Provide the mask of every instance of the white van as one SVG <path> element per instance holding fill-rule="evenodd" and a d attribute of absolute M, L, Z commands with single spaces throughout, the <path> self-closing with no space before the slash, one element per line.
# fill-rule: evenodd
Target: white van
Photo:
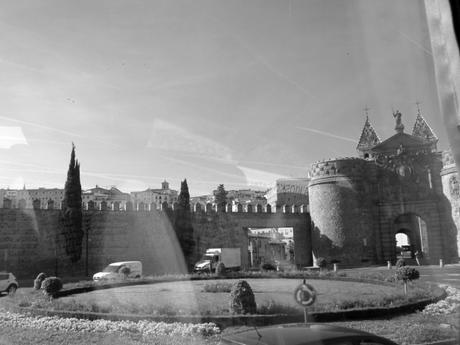
<path fill-rule="evenodd" d="M 125 261 L 121 262 L 117 262 L 109 264 L 104 270 L 93 275 L 93 281 L 108 280 L 122 280 L 128 278 L 141 278 L 142 274 L 142 263 L 139 261 Z M 127 274 L 123 272 L 128 268 Z"/>

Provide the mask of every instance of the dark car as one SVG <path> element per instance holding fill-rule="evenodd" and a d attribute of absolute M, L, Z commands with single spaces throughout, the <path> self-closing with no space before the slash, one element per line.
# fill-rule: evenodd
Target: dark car
<path fill-rule="evenodd" d="M 5 292 L 10 295 L 13 295 L 16 291 L 18 289 L 19 285 L 15 277 L 12 273 L 3 271 L 1 272 L 0 273 L 0 293 Z"/>
<path fill-rule="evenodd" d="M 411 246 L 409 245 L 404 245 L 402 246 L 401 247 L 401 253 L 400 257 L 403 258 L 412 258 L 414 257 Z"/>
<path fill-rule="evenodd" d="M 388 339 L 365 332 L 348 328 L 341 327 L 322 324 L 299 324 L 277 325 L 251 329 L 227 335 L 223 337 L 222 344 L 257 345 L 397 345 L 396 343 Z"/>

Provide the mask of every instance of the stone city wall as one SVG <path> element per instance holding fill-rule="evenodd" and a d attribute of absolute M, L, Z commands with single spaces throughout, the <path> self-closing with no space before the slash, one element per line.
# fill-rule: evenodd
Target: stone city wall
<path fill-rule="evenodd" d="M 40 272 L 54 274 L 57 266 L 58 276 L 73 275 L 85 275 L 87 259 L 89 275 L 101 270 L 110 262 L 130 260 L 142 260 L 145 274 L 186 273 L 186 267 L 170 218 L 173 214 L 173 210 L 163 211 L 159 210 L 143 211 L 114 211 L 86 210 L 83 214 L 83 229 L 85 233 L 81 260 L 75 265 L 71 265 L 62 250 L 63 237 L 60 235 L 59 210 L 27 209 L 4 209 L 0 210 L 0 270 L 9 270 L 20 277 L 33 278 Z M 264 213 L 259 209 L 238 213 L 216 212 L 212 210 L 192 212 L 192 222 L 196 244 L 195 258 L 198 259 L 208 247 L 241 247 L 242 263 L 245 268 L 248 262 L 248 250 L 247 227 L 293 226 L 303 237 L 308 238 L 309 222 L 308 214 L 298 213 L 299 209 L 287 207 L 282 213 Z M 303 266 L 310 264 L 309 257 L 299 253 Z"/>

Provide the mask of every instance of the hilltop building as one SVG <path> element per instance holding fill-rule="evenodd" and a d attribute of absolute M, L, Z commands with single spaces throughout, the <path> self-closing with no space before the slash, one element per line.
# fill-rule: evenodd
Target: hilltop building
<path fill-rule="evenodd" d="M 190 197 L 190 204 L 193 205 L 197 205 L 197 204 L 203 208 L 208 204 L 211 204 L 211 206 L 214 202 L 214 195 L 202 195 L 200 196 L 196 196 Z"/>
<path fill-rule="evenodd" d="M 169 205 L 176 203 L 179 195 L 177 190 L 170 189 L 169 184 L 166 180 L 161 183 L 161 189 L 152 189 L 150 188 L 144 191 L 135 192 L 131 192 L 131 200 L 133 203 L 135 209 L 145 210 L 153 208 L 160 208 L 163 203 L 167 203 Z"/>
<path fill-rule="evenodd" d="M 118 189 L 112 186 L 110 189 L 103 188 L 97 185 L 96 187 L 91 189 L 86 190 L 82 192 L 82 205 L 84 209 L 107 209 L 116 210 L 125 209 L 127 204 L 130 200 L 130 194 L 122 192 Z"/>
<path fill-rule="evenodd" d="M 249 189 L 242 189 L 240 190 L 227 190 L 227 204 L 232 206 L 232 211 L 237 211 L 237 206 L 240 205 L 244 208 L 248 205 L 259 205 L 264 206 L 268 203 L 265 197 L 266 191 L 262 191 Z M 208 204 L 215 205 L 215 197 L 217 190 L 213 190 L 213 194 L 194 197 L 191 197 L 190 200 L 191 204 L 201 204 L 202 208 Z"/>
<path fill-rule="evenodd" d="M 24 185 L 23 189 L 0 189 L 0 207 L 9 208 L 22 208 L 49 209 L 60 208 L 63 199 L 64 193 L 63 189 L 53 188 L 47 189 L 49 188 L 27 189 Z"/>
<path fill-rule="evenodd" d="M 248 189 L 244 189 L 240 190 L 231 190 L 227 191 L 227 196 L 228 202 L 234 206 L 238 204 L 244 205 L 251 204 L 255 205 L 258 204 L 262 205 L 266 205 L 265 191 L 261 191 Z"/>
<path fill-rule="evenodd" d="M 277 262 L 286 260 L 286 244 L 275 236 L 275 237 L 270 233 L 253 232 L 251 229 L 248 234 L 248 243 L 249 263 L 251 267 L 258 267 L 265 263 L 269 263 L 274 265 Z"/>
<path fill-rule="evenodd" d="M 275 186 L 268 191 L 265 196 L 268 204 L 269 204 L 273 207 L 280 208 L 284 205 L 308 206 L 309 200 L 308 188 L 310 180 L 309 178 L 286 178 L 276 180 Z"/>
<path fill-rule="evenodd" d="M 147 210 L 153 208 L 160 208 L 164 201 L 170 205 L 177 201 L 178 196 L 178 192 L 169 188 L 169 182 L 163 181 L 161 189 L 148 189 L 145 191 L 125 193 L 113 186 L 109 188 L 104 188 L 97 185 L 93 188 L 82 191 L 82 205 L 83 209 L 94 210 L 124 210 L 136 207 L 136 210 Z M 56 209 L 60 209 L 64 196 L 64 189 L 53 188 L 51 189 L 42 188 L 34 189 L 26 189 L 24 185 L 24 189 L 0 189 L 0 208 Z"/>

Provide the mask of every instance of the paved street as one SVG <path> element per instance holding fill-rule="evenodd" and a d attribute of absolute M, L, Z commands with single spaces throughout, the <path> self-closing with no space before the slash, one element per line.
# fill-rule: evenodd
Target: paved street
<path fill-rule="evenodd" d="M 447 284 L 456 288 L 460 290 L 460 264 L 455 264 L 451 265 L 447 265 L 442 268 L 438 266 L 420 266 L 419 268 L 421 277 L 419 278 L 422 280 L 440 283 Z"/>
<path fill-rule="evenodd" d="M 437 265 L 419 266 L 414 266 L 419 270 L 420 274 L 420 280 L 434 282 L 449 285 L 458 289 L 460 289 L 460 264 L 449 264 L 441 268 L 441 267 Z M 355 268 L 352 270 L 368 271 L 385 270 L 389 269 L 385 266 L 381 266 L 379 267 Z M 393 265 L 393 270 L 395 269 Z"/>

